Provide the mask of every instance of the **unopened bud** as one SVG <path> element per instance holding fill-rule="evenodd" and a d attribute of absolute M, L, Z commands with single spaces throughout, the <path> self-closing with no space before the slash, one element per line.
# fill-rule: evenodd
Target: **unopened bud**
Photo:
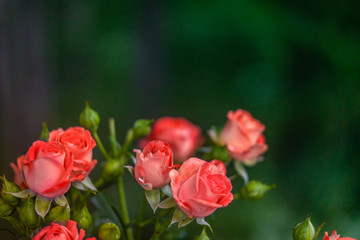
<path fill-rule="evenodd" d="M 315 229 L 313 225 L 310 220 L 310 217 L 306 217 L 308 218 L 303 222 L 300 223 L 296 225 L 293 231 L 293 240 L 313 240 L 315 233 Z"/>
<path fill-rule="evenodd" d="M 103 178 L 105 182 L 110 182 L 115 179 L 120 175 L 122 167 L 122 165 L 119 159 L 109 159 L 102 167 L 102 178 Z"/>
<path fill-rule="evenodd" d="M 86 230 L 87 229 L 91 226 L 92 222 L 92 218 L 88 210 L 87 206 L 85 206 L 80 210 L 75 212 L 74 214 L 74 218 L 73 220 L 77 222 L 79 226 L 79 228 Z"/>
<path fill-rule="evenodd" d="M 21 222 L 22 222 L 31 228 L 35 228 L 39 226 L 41 221 L 41 220 L 40 216 L 36 213 L 35 208 L 34 200 L 32 198 L 28 197 L 28 198 L 22 200 L 21 205 L 19 209 L 19 218 Z"/>
<path fill-rule="evenodd" d="M 100 226 L 100 227 L 98 231 L 98 236 L 100 240 L 119 240 L 121 235 L 120 232 L 120 230 L 116 224 L 109 222 L 107 222 Z"/>
<path fill-rule="evenodd" d="M 93 132 L 95 132 L 98 128 L 100 122 L 100 118 L 97 112 L 90 108 L 89 104 L 87 102 L 85 108 L 81 113 L 79 119 L 79 121 L 80 125 L 81 125 Z"/>
<path fill-rule="evenodd" d="M 248 200 L 253 201 L 257 201 L 261 199 L 267 192 L 275 187 L 275 185 L 267 185 L 262 183 L 258 181 L 252 180 L 244 187 L 240 190 L 239 195 L 240 199 Z"/>
<path fill-rule="evenodd" d="M 147 136 L 151 130 L 151 125 L 153 122 L 153 120 L 141 119 L 140 119 L 135 122 L 133 127 L 134 131 L 134 137 L 137 138 L 141 138 Z"/>
<path fill-rule="evenodd" d="M 46 123 L 43 123 L 42 125 L 43 127 L 40 135 L 40 139 L 42 139 L 46 141 L 48 141 L 49 137 L 49 131 Z"/>
<path fill-rule="evenodd" d="M 8 204 L 1 198 L 0 199 L 0 217 L 4 217 L 8 216 L 12 213 L 13 209 L 13 207 Z"/>
<path fill-rule="evenodd" d="M 229 159 L 228 151 L 227 150 L 225 146 L 217 146 L 213 147 L 212 151 L 205 154 L 205 158 L 209 160 L 215 159 L 219 160 L 223 162 L 227 162 Z"/>
<path fill-rule="evenodd" d="M 194 240 L 210 240 L 210 239 L 207 234 L 206 231 L 205 227 L 204 226 L 202 233 Z"/>
<path fill-rule="evenodd" d="M 16 197 L 9 193 L 15 193 L 21 191 L 21 188 L 16 184 L 12 182 L 7 181 L 5 177 L 6 176 L 2 177 L 2 187 L 1 196 L 4 201 L 8 204 L 14 207 L 18 206 L 20 202 L 20 199 Z"/>
<path fill-rule="evenodd" d="M 47 222 L 58 222 L 63 223 L 67 222 L 70 218 L 70 213 L 67 208 L 67 207 L 63 206 L 65 207 L 59 206 L 55 206 L 57 207 L 52 208 L 46 217 Z"/>

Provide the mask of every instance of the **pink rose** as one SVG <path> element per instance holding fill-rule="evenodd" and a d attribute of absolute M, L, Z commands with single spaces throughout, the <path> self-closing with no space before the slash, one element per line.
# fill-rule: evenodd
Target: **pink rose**
<path fill-rule="evenodd" d="M 139 150 L 134 150 L 137 152 L 135 168 L 135 179 L 144 189 L 148 190 L 152 190 L 152 188 L 160 188 L 166 185 L 170 182 L 169 172 L 173 169 L 173 155 L 172 151 L 170 147 L 167 143 L 161 141 L 155 140 L 149 142 L 143 150 L 143 153 Z"/>
<path fill-rule="evenodd" d="M 202 141 L 201 132 L 200 128 L 184 118 L 162 117 L 156 121 L 153 125 L 152 129 L 148 137 L 140 143 L 140 147 L 144 147 L 148 141 L 155 140 L 160 140 L 168 143 L 172 149 L 174 154 L 174 158 L 177 160 L 183 161 L 190 156 L 194 155 L 196 148 L 200 145 Z"/>
<path fill-rule="evenodd" d="M 82 180 L 87 176 L 94 167 L 97 161 L 92 159 L 92 149 L 96 146 L 96 142 L 92 137 L 89 131 L 81 127 L 71 127 L 65 130 L 61 128 L 51 131 L 49 135 L 49 141 L 55 141 L 60 143 L 66 146 L 74 158 L 74 163 L 72 171 L 72 175 L 80 175 Z"/>
<path fill-rule="evenodd" d="M 178 171 L 174 170 L 170 171 L 171 187 L 174 199 L 181 210 L 190 217 L 205 217 L 213 213 L 218 208 L 227 206 L 233 199 L 233 194 L 231 193 L 232 185 L 229 179 L 225 175 L 226 171 L 223 163 L 217 160 L 209 162 L 196 158 L 190 158 L 184 162 Z"/>
<path fill-rule="evenodd" d="M 17 165 L 13 164 L 15 163 L 10 163 L 10 165 L 14 172 L 14 182 L 18 185 L 23 189 L 26 189 L 27 187 L 24 181 L 21 167 L 21 163 L 23 160 L 25 156 L 26 155 L 21 155 L 21 156 L 17 158 Z"/>
<path fill-rule="evenodd" d="M 239 109 L 234 112 L 230 110 L 227 115 L 228 120 L 222 131 L 220 135 L 220 141 L 226 145 L 229 155 L 234 159 L 238 161 L 244 162 L 250 165 L 254 164 L 258 161 L 262 160 L 261 155 L 267 151 L 268 147 L 265 142 L 265 138 L 263 134 L 265 127 L 262 123 L 252 117 L 251 113 L 241 109 Z"/>
<path fill-rule="evenodd" d="M 340 238 L 340 235 L 337 235 L 337 232 L 334 230 L 331 235 L 332 236 L 328 236 L 328 234 L 326 231 L 323 239 L 324 240 L 357 240 L 352 238 L 346 237 Z"/>
<path fill-rule="evenodd" d="M 25 157 L 22 162 L 24 178 L 27 185 L 31 190 L 43 196 L 50 198 L 60 196 L 67 192 L 70 187 L 72 179 L 70 175 L 73 165 L 73 159 L 65 146 L 57 142 L 50 142 L 36 141 L 29 149 Z"/>
<path fill-rule="evenodd" d="M 80 229 L 80 233 L 78 233 L 77 224 L 74 220 L 69 220 L 66 225 L 66 226 L 61 225 L 57 223 L 53 223 L 53 222 L 48 226 L 44 228 L 31 239 L 33 240 L 82 240 L 85 236 L 85 231 L 82 229 Z M 89 238 L 86 240 L 96 240 L 94 237 L 93 238 Z"/>

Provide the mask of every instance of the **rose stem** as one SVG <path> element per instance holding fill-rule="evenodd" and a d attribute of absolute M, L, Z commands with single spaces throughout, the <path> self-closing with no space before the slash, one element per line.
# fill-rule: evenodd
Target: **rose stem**
<path fill-rule="evenodd" d="M 141 227 L 140 223 L 143 219 L 143 217 L 147 201 L 146 200 L 146 196 L 144 195 L 139 211 L 138 216 L 136 220 L 137 224 L 138 223 L 136 227 L 136 239 L 139 240 L 141 236 L 142 225 Z"/>
<path fill-rule="evenodd" d="M 127 206 L 125 195 L 124 187 L 123 182 L 123 175 L 122 177 L 123 170 L 118 179 L 118 192 L 120 203 L 120 207 L 123 215 L 123 219 L 126 230 L 127 238 L 129 240 L 134 240 L 134 238 L 132 229 L 129 224 L 130 222 Z"/>
<path fill-rule="evenodd" d="M 105 158 L 106 160 L 110 159 L 110 158 L 103 145 L 96 131 L 94 131 L 93 134 L 94 137 L 100 150 L 102 154 Z"/>

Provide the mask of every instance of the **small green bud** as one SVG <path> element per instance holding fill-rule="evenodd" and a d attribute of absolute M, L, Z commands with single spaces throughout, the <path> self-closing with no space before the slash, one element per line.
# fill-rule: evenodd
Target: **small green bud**
<path fill-rule="evenodd" d="M 29 197 L 27 198 L 22 200 L 19 210 L 19 218 L 21 222 L 25 224 L 31 228 L 35 228 L 39 226 L 41 222 L 41 217 L 36 213 L 35 208 L 35 204 L 33 199 Z"/>
<path fill-rule="evenodd" d="M 141 138 L 147 136 L 151 130 L 151 125 L 153 122 L 153 120 L 141 119 L 140 119 L 135 122 L 133 127 L 134 131 L 134 138 Z"/>
<path fill-rule="evenodd" d="M 240 190 L 239 195 L 240 199 L 248 200 L 253 201 L 257 201 L 261 199 L 267 192 L 275 187 L 275 185 L 267 185 L 262 183 L 258 181 L 252 180 L 244 187 Z"/>
<path fill-rule="evenodd" d="M 98 231 L 98 236 L 100 240 L 119 240 L 121 235 L 120 230 L 116 224 L 109 222 L 107 222 L 100 226 L 100 227 Z"/>
<path fill-rule="evenodd" d="M 90 108 L 89 104 L 87 102 L 85 108 L 81 113 L 79 119 L 79 121 L 80 125 L 81 125 L 93 132 L 95 132 L 98 128 L 100 122 L 100 118 L 97 112 Z"/>
<path fill-rule="evenodd" d="M 55 206 L 57 207 L 52 208 L 46 217 L 47 222 L 58 222 L 62 223 L 67 222 L 70 218 L 70 213 L 67 209 L 66 207 L 59 206 Z"/>
<path fill-rule="evenodd" d="M 219 160 L 223 162 L 227 162 L 229 160 L 229 156 L 227 150 L 225 146 L 217 146 L 213 147 L 212 151 L 205 154 L 205 159 L 211 160 L 215 159 Z"/>
<path fill-rule="evenodd" d="M 40 135 L 40 139 L 42 139 L 46 141 L 48 141 L 49 137 L 49 131 L 46 123 L 43 123 L 42 125 L 43 127 Z"/>
<path fill-rule="evenodd" d="M 102 167 L 102 178 L 103 178 L 105 182 L 110 182 L 117 178 L 120 174 L 122 169 L 122 164 L 119 159 L 109 159 Z"/>
<path fill-rule="evenodd" d="M 300 223 L 296 225 L 293 231 L 293 240 L 313 240 L 315 233 L 315 229 L 313 225 L 310 220 L 310 217 L 306 217 L 308 218 L 303 222 Z"/>
<path fill-rule="evenodd" d="M 2 187 L 1 196 L 4 201 L 8 204 L 14 207 L 18 206 L 20 202 L 20 199 L 8 193 L 15 193 L 21 191 L 21 188 L 16 184 L 12 182 L 7 181 L 5 177 L 6 176 L 2 177 Z"/>
<path fill-rule="evenodd" d="M 80 210 L 75 212 L 74 215 L 73 220 L 77 222 L 79 227 L 80 228 L 86 230 L 92 225 L 92 218 L 90 214 L 86 205 Z"/>
<path fill-rule="evenodd" d="M 4 217 L 8 216 L 12 213 L 13 209 L 13 207 L 8 204 L 1 198 L 0 199 L 0 217 Z"/>

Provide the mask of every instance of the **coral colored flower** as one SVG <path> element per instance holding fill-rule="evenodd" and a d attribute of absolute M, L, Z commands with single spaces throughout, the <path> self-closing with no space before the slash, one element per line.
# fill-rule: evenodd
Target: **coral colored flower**
<path fill-rule="evenodd" d="M 29 149 L 21 163 L 23 167 L 23 172 L 26 184 L 32 191 L 46 197 L 55 197 L 60 196 L 67 192 L 71 184 L 71 180 L 77 180 L 70 175 L 73 165 L 73 159 L 65 146 L 57 142 L 50 142 L 36 141 Z"/>
<path fill-rule="evenodd" d="M 49 137 L 49 141 L 55 141 L 60 143 L 66 146 L 74 158 L 74 163 L 71 175 L 79 175 L 82 179 L 86 177 L 94 167 L 97 161 L 92 159 L 92 149 L 96 146 L 96 142 L 92 137 L 89 131 L 81 127 L 70 127 L 64 131 L 62 128 L 57 129 L 50 132 Z"/>
<path fill-rule="evenodd" d="M 220 135 L 220 139 L 221 143 L 225 144 L 227 148 L 229 154 L 233 159 L 252 165 L 261 160 L 261 155 L 267 151 L 268 147 L 265 142 L 265 138 L 263 134 L 265 127 L 261 122 L 252 117 L 251 113 L 241 109 L 239 109 L 234 112 L 230 110 L 227 115 L 228 120 L 222 131 Z"/>
<path fill-rule="evenodd" d="M 323 239 L 324 240 L 357 240 L 352 238 L 346 237 L 342 237 L 341 239 L 339 234 L 338 236 L 336 230 L 334 230 L 331 235 L 332 236 L 328 236 L 328 234 L 326 231 Z"/>
<path fill-rule="evenodd" d="M 174 154 L 174 158 L 177 160 L 183 161 L 194 154 L 196 149 L 202 142 L 201 132 L 200 128 L 184 118 L 162 117 L 157 120 L 153 125 L 152 129 L 148 137 L 141 142 L 140 143 L 140 147 L 144 147 L 148 141 L 155 140 L 160 140 L 168 143 L 172 149 Z"/>
<path fill-rule="evenodd" d="M 174 199 L 181 210 L 190 217 L 197 217 L 199 218 L 208 216 L 214 212 L 218 208 L 227 206 L 233 199 L 233 194 L 231 193 L 232 185 L 229 179 L 225 175 L 225 167 L 223 163 L 217 160 L 209 162 L 196 158 L 190 158 L 184 162 L 178 171 L 174 170 L 170 171 L 171 187 Z"/>
<path fill-rule="evenodd" d="M 84 239 L 85 235 L 85 231 L 81 228 L 78 232 L 77 224 L 74 220 L 69 220 L 65 226 L 62 225 L 57 223 L 53 223 L 53 222 L 48 226 L 44 228 L 31 239 L 33 240 L 80 240 Z M 96 240 L 95 236 L 92 238 L 85 239 L 88 240 Z"/>
<path fill-rule="evenodd" d="M 137 152 L 135 168 L 135 179 L 144 189 L 148 190 L 152 190 L 152 188 L 160 188 L 168 184 L 170 181 L 169 173 L 173 167 L 173 155 L 172 151 L 170 147 L 167 143 L 161 141 L 155 140 L 149 142 L 143 150 L 143 153 L 139 150 L 134 150 Z"/>
<path fill-rule="evenodd" d="M 21 167 L 23 159 L 24 159 L 25 155 L 21 155 L 21 156 L 17 158 L 17 165 L 13 164 L 15 163 L 10 163 L 10 165 L 14 172 L 14 182 L 18 185 L 23 189 L 27 188 L 27 187 L 24 181 Z"/>

